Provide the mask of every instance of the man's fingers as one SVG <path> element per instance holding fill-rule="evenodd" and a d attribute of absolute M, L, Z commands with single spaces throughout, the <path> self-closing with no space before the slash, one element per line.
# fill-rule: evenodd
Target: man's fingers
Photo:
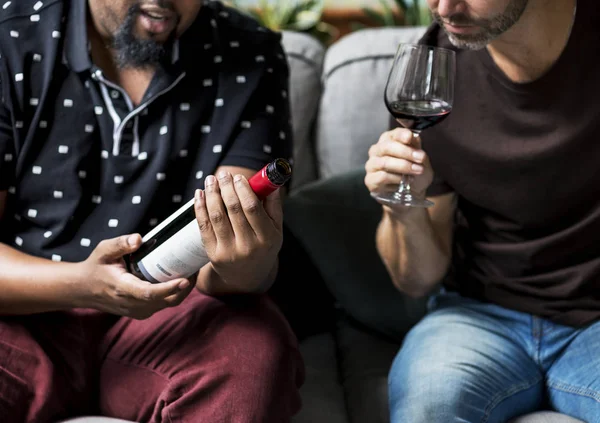
<path fill-rule="evenodd" d="M 218 243 L 229 243 L 233 238 L 233 231 L 221 194 L 218 181 L 213 175 L 209 175 L 205 180 L 205 199 L 208 216 L 211 225 Z"/>
<path fill-rule="evenodd" d="M 219 173 L 219 186 L 222 198 L 226 208 L 230 223 L 236 238 L 241 240 L 245 239 L 249 239 L 254 236 L 254 232 L 246 217 L 241 200 L 234 186 L 234 179 L 230 173 L 226 172 Z M 237 181 L 240 175 L 236 175 L 236 179 Z"/>
<path fill-rule="evenodd" d="M 128 273 L 124 273 L 120 279 L 120 283 L 117 287 L 117 292 L 121 293 L 121 296 L 128 296 L 135 299 L 146 302 L 156 302 L 161 301 L 170 296 L 189 289 L 190 282 L 186 279 L 177 279 L 170 281 L 153 284 L 148 282 L 143 281 Z"/>
<path fill-rule="evenodd" d="M 208 213 L 206 205 L 206 200 L 205 191 L 197 189 L 195 193 L 195 213 L 204 246 L 207 251 L 213 251 L 216 247 L 216 237 Z"/>
<path fill-rule="evenodd" d="M 138 234 L 131 234 L 101 241 L 96 248 L 95 251 L 99 260 L 103 262 L 110 262 L 121 259 L 124 256 L 137 250 L 141 244 L 142 240 L 141 236 Z"/>

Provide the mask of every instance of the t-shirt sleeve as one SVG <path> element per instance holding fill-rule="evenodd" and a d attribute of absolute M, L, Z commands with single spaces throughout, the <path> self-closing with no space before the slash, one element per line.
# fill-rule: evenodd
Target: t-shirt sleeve
<path fill-rule="evenodd" d="M 433 167 L 434 175 L 433 181 L 429 187 L 428 187 L 426 195 L 430 197 L 438 196 L 454 192 L 451 186 L 446 182 L 442 176 L 435 172 L 435 167 Z M 400 126 L 393 117 L 390 117 L 390 130 L 394 129 Z M 427 152 L 426 144 L 422 148 Z"/>
<path fill-rule="evenodd" d="M 289 67 L 282 46 L 280 42 L 274 42 L 268 51 L 264 51 L 264 72 L 255 90 L 251 96 L 243 112 L 232 144 L 221 165 L 240 166 L 258 170 L 267 163 L 277 158 L 292 159 L 293 146 L 289 97 Z"/>
<path fill-rule="evenodd" d="M 3 74 L 0 72 L 0 191 L 5 191 L 12 185 L 14 178 L 14 165 L 16 161 L 16 158 L 13 141 L 12 126 L 9 112 L 5 104 L 6 103 L 6 99 L 4 95 L 6 90 L 3 90 Z"/>

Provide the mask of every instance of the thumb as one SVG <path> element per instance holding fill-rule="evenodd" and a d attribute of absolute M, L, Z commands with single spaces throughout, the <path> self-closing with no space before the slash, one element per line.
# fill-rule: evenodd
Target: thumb
<path fill-rule="evenodd" d="M 141 244 L 142 240 L 140 234 L 131 234 L 101 241 L 94 251 L 100 261 L 109 262 L 119 260 L 124 256 L 137 250 Z"/>
<path fill-rule="evenodd" d="M 281 229 L 283 224 L 283 220 L 282 201 L 280 189 L 277 189 L 272 193 L 265 199 L 264 206 L 265 210 L 278 229 Z"/>

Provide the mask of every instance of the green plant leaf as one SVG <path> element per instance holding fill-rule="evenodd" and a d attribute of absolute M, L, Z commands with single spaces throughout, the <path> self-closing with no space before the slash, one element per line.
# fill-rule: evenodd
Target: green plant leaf
<path fill-rule="evenodd" d="M 363 7 L 362 10 L 368 19 L 372 20 L 374 24 L 381 26 L 385 26 L 386 21 L 381 12 L 378 11 L 374 9 L 367 7 Z"/>
<path fill-rule="evenodd" d="M 387 0 L 379 0 L 381 4 L 383 11 L 382 16 L 384 20 L 384 26 L 395 26 L 396 24 L 395 15 L 394 17 L 394 12 L 391 7 Z"/>

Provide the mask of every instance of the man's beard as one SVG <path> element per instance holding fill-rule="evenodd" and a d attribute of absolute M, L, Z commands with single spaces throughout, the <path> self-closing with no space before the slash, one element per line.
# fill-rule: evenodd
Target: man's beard
<path fill-rule="evenodd" d="M 445 19 L 448 23 L 456 25 L 473 25 L 480 28 L 480 32 L 473 34 L 461 34 L 451 33 L 444 28 L 443 20 L 437 12 L 433 12 L 433 17 L 446 32 L 452 44 L 459 48 L 474 50 L 484 49 L 488 44 L 513 26 L 521 17 L 527 6 L 529 0 L 512 0 L 503 13 L 491 19 L 479 19 L 475 20 L 464 14 L 455 14 Z"/>
<path fill-rule="evenodd" d="M 129 10 L 123 22 L 114 35 L 112 42 L 112 47 L 116 54 L 115 60 L 118 68 L 146 68 L 156 66 L 164 57 L 170 49 L 174 41 L 174 33 L 166 43 L 161 43 L 151 39 L 144 39 L 138 38 L 135 34 L 135 27 L 137 18 L 141 11 L 139 5 L 134 5 Z"/>

